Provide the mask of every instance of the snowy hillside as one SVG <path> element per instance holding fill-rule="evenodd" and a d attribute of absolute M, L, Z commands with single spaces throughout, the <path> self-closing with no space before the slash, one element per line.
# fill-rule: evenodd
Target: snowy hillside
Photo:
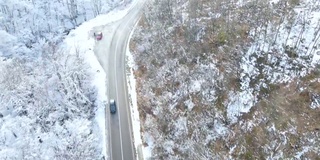
<path fill-rule="evenodd" d="M 320 71 L 319 67 L 320 53 L 319 47 L 320 27 L 320 1 L 314 0 L 289 0 L 279 1 L 275 0 L 263 1 L 259 0 L 225 1 L 183 0 L 177 1 L 163 0 L 159 1 L 151 0 L 146 8 L 143 16 L 133 37 L 131 48 L 135 62 L 135 76 L 137 80 L 138 103 L 145 148 L 151 151 L 150 159 L 270 159 L 297 158 L 314 159 L 320 156 L 319 118 L 320 110 Z"/>

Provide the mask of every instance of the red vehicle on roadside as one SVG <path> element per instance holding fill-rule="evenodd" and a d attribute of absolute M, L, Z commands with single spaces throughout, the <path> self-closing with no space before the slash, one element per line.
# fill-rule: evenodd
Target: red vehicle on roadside
<path fill-rule="evenodd" d="M 102 32 L 98 32 L 94 33 L 94 37 L 95 37 L 97 41 L 98 39 L 98 41 L 102 39 L 103 35 Z"/>

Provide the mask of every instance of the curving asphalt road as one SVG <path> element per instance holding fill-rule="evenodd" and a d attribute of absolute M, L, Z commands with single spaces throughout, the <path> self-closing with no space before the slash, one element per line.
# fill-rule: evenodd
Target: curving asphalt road
<path fill-rule="evenodd" d="M 128 97 L 126 77 L 126 71 L 125 56 L 130 34 L 135 24 L 140 16 L 140 12 L 144 2 L 144 0 L 138 0 L 129 11 L 127 15 L 120 20 L 98 29 L 103 32 L 103 39 L 97 42 L 94 50 L 96 56 L 107 75 L 107 79 L 108 99 L 115 99 L 117 106 L 117 111 L 115 115 L 110 115 L 109 104 L 106 108 L 106 124 L 109 124 L 109 128 L 106 129 L 109 134 L 109 142 L 111 142 L 108 147 L 110 150 L 110 160 L 132 160 L 137 159 L 133 142 L 133 136 L 131 118 Z"/>

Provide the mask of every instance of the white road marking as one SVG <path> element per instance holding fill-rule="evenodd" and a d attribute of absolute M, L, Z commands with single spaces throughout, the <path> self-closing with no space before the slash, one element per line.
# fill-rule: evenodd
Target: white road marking
<path fill-rule="evenodd" d="M 120 139 L 121 157 L 122 160 L 124 159 L 123 156 L 123 146 L 122 139 L 121 122 L 121 115 L 119 109 L 118 110 L 119 123 Z M 115 58 L 114 75 L 116 80 L 117 71 L 116 73 L 117 67 L 117 54 L 119 43 L 119 41 L 122 39 L 120 38 L 119 38 L 116 43 L 115 50 Z M 124 87 L 125 89 L 127 88 L 126 83 L 126 67 L 124 64 L 124 72 L 121 74 L 124 74 Z M 115 79 L 116 95 L 116 99 L 118 102 L 118 91 L 117 82 Z M 129 121 L 129 127 L 130 136 L 131 141 L 133 141 L 132 138 L 132 124 L 131 126 Z M 133 14 L 132 13 L 131 16 L 129 19 L 125 24 L 125 27 L 127 27 L 128 23 L 134 18 L 132 15 L 135 15 Z M 127 100 L 128 94 L 125 90 L 125 102 L 127 106 L 128 102 L 128 98 Z M 128 111 L 128 107 L 126 107 L 127 114 L 128 120 L 130 120 L 131 119 Z M 127 42 L 125 47 L 127 50 L 127 44 L 129 43 L 129 39 L 127 39 Z M 133 147 L 131 146 L 132 148 L 132 150 L 133 158 L 135 154 L 134 153 Z M 110 116 L 109 118 L 109 129 L 111 125 L 110 122 Z M 113 36 L 117 36 L 117 31 L 115 31 L 115 35 Z M 112 155 L 112 147 L 110 147 L 111 151 L 111 157 Z M 126 54 L 124 54 L 124 59 L 125 61 Z M 137 4 L 135 4 L 134 8 Z M 121 62 L 122 62 L 121 60 L 120 64 L 121 66 Z M 112 138 L 110 135 L 110 139 Z M 129 11 L 128 13 L 130 13 Z M 125 51 L 126 53 L 126 50 Z"/>
<path fill-rule="evenodd" d="M 121 151 L 122 155 L 121 153 L 122 160 L 123 160 L 123 149 L 122 138 L 121 123 L 121 116 L 120 111 L 118 111 L 119 121 L 120 138 L 120 143 Z M 120 42 L 121 38 L 118 38 L 115 49 L 116 50 L 115 55 L 115 77 L 116 77 L 117 61 L 117 55 L 119 40 Z M 118 92 L 117 81 L 115 81 L 116 91 L 116 98 L 118 102 Z M 132 18 L 130 18 L 125 24 L 126 27 Z M 129 118 L 128 110 L 127 107 L 125 107 L 127 111 L 127 117 Z M 127 99 L 125 98 L 126 103 L 127 103 Z M 132 131 L 130 130 L 131 128 L 129 125 L 129 130 Z M 116 32 L 116 37 L 117 35 L 117 30 Z M 121 54 L 120 52 L 119 54 Z M 126 95 L 126 92 L 125 93 Z"/>

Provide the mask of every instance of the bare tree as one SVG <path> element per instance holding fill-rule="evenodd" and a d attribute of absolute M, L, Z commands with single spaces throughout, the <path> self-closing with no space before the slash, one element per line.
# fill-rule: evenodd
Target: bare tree
<path fill-rule="evenodd" d="M 91 2 L 94 14 L 95 17 L 100 14 L 101 14 L 102 8 L 102 1 L 100 0 L 91 0 Z"/>
<path fill-rule="evenodd" d="M 76 27 L 78 25 L 77 21 L 78 15 L 79 14 L 78 11 L 78 5 L 77 0 L 66 0 L 66 5 L 69 12 L 69 17 L 68 17 L 70 21 L 73 25 L 73 27 Z"/>

